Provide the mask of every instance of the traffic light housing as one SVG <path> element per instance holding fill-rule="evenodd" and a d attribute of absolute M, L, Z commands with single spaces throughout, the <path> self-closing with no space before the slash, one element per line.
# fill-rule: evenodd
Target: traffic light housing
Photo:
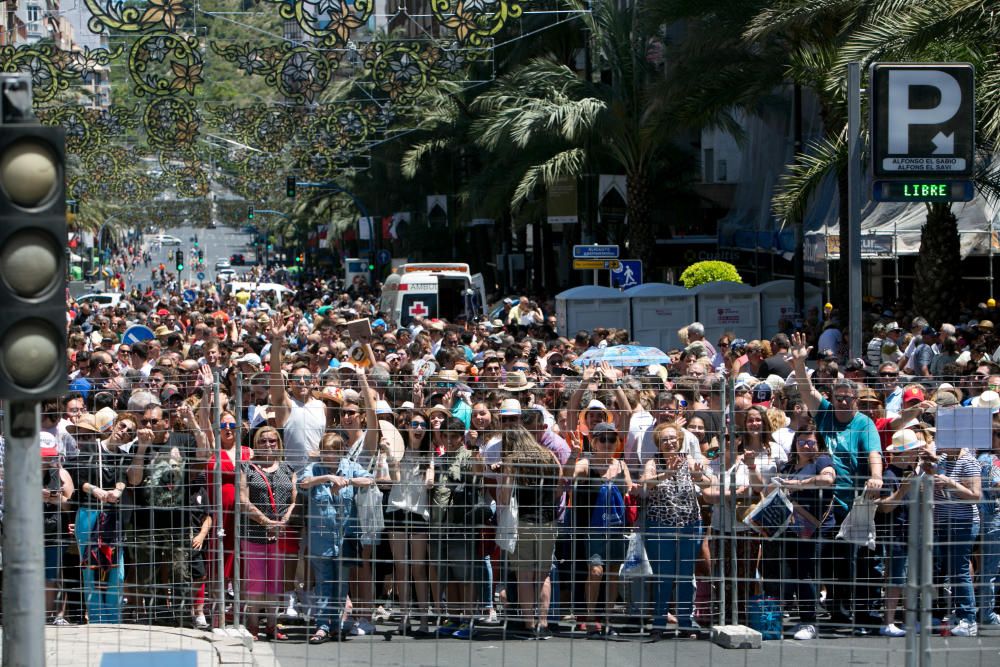
<path fill-rule="evenodd" d="M 287 176 L 286 179 L 286 194 L 288 198 L 294 198 L 296 195 L 296 178 L 293 176 Z"/>
<path fill-rule="evenodd" d="M 29 80 L 6 76 L 0 82 L 0 104 L 3 124 L 0 128 L 0 313 L 0 400 L 36 400 L 64 395 L 67 390 L 66 283 L 67 238 L 65 183 L 65 141 L 63 128 L 39 125 L 31 113 Z M 18 93 L 28 96 L 26 105 Z"/>
<path fill-rule="evenodd" d="M 175 255 L 176 271 L 180 272 L 184 270 L 184 250 L 176 250 Z"/>
<path fill-rule="evenodd" d="M 376 265 L 376 258 L 374 253 L 369 253 L 368 258 L 367 269 L 370 273 L 375 271 Z"/>
<path fill-rule="evenodd" d="M 254 206 L 249 204 L 248 209 L 247 216 L 248 220 L 253 220 L 254 218 Z"/>
<path fill-rule="evenodd" d="M 304 253 L 301 253 L 296 256 L 296 262 L 299 264 L 304 264 Z"/>

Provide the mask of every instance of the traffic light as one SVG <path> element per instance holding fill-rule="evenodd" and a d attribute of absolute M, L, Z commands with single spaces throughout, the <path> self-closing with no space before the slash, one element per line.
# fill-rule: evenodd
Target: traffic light
<path fill-rule="evenodd" d="M 294 198 L 296 195 L 296 178 L 293 176 L 287 176 L 286 179 L 286 194 L 288 198 Z"/>
<path fill-rule="evenodd" d="M 248 220 L 253 220 L 254 218 L 254 206 L 249 204 L 248 209 L 247 216 Z"/>
<path fill-rule="evenodd" d="M 184 270 L 184 250 L 177 250 L 175 253 L 176 271 L 180 272 Z"/>
<path fill-rule="evenodd" d="M 368 263 L 367 270 L 370 272 L 374 272 L 375 268 L 376 268 L 375 263 L 375 253 L 368 253 Z"/>
<path fill-rule="evenodd" d="M 0 398 L 10 400 L 35 400 L 63 395 L 67 390 L 66 287 L 66 261 L 67 239 L 65 181 L 65 140 L 62 128 L 39 125 L 31 112 L 30 78 L 9 75 L 0 79 L 0 182 L 0 313 Z"/>
<path fill-rule="evenodd" d="M 304 253 L 301 253 L 296 256 L 296 261 L 299 265 L 304 263 Z"/>

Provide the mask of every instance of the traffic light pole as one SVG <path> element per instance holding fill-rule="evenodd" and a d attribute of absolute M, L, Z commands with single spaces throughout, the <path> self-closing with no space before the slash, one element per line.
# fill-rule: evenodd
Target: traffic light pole
<path fill-rule="evenodd" d="M 3 665 L 13 667 L 33 667 L 45 664 L 45 623 L 43 526 L 41 464 L 39 439 L 41 404 L 36 401 L 6 401 L 3 419 L 4 447 L 4 466 L 3 581 Z"/>

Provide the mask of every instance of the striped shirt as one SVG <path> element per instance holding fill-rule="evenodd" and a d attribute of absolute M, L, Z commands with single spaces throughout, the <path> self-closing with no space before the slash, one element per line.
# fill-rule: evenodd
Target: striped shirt
<path fill-rule="evenodd" d="M 935 489 L 934 496 L 934 522 L 939 523 L 945 521 L 955 523 L 974 523 L 979 521 L 979 513 L 977 503 L 973 501 L 957 498 L 952 489 Z M 956 457 L 953 453 L 943 454 L 937 463 L 937 473 L 948 477 L 961 483 L 981 475 L 981 467 L 973 456 L 967 450 L 961 450 Z"/>

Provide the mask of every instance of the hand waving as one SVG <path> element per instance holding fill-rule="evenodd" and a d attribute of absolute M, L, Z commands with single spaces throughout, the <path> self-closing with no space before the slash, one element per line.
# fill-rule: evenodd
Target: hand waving
<path fill-rule="evenodd" d="M 799 363 L 804 364 L 812 348 L 807 345 L 806 336 L 800 332 L 792 333 L 791 340 L 791 359 L 793 363 Z"/>

